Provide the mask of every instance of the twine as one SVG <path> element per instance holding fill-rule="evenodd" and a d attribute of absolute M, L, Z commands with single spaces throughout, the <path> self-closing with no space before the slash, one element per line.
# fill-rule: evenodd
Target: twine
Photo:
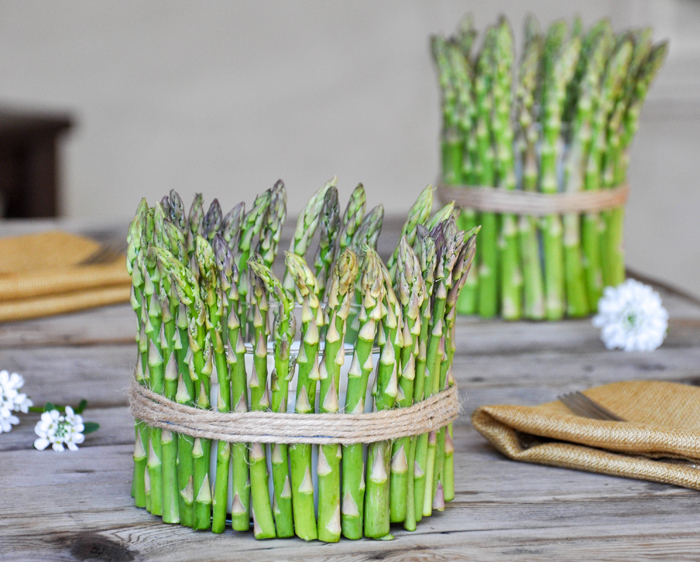
<path fill-rule="evenodd" d="M 625 205 L 629 194 L 629 186 L 625 184 L 609 189 L 571 193 L 544 193 L 476 186 L 458 186 L 439 184 L 437 189 L 440 200 L 444 203 L 454 201 L 459 207 L 488 212 L 538 216 L 569 213 L 596 212 Z"/>
<path fill-rule="evenodd" d="M 455 385 L 410 407 L 358 414 L 310 414 L 278 413 L 259 411 L 240 413 L 224 413 L 200 409 L 179 404 L 153 392 L 133 379 L 128 391 L 130 411 L 133 417 L 150 426 L 196 437 L 229 442 L 339 444 L 370 443 L 417 435 L 434 431 L 454 421 L 459 413 L 459 403 L 457 389 Z"/>

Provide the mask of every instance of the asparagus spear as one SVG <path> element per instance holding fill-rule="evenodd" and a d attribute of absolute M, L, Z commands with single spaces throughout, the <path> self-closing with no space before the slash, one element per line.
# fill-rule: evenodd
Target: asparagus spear
<path fill-rule="evenodd" d="M 144 328 L 141 321 L 143 300 L 144 279 L 141 273 L 142 248 L 141 242 L 148 206 L 146 200 L 142 199 L 139 204 L 134 218 L 129 227 L 127 238 L 127 270 L 131 277 L 132 282 L 130 302 L 137 318 L 137 332 L 136 341 L 139 342 L 141 334 Z M 147 458 L 146 448 L 148 443 L 148 426 L 136 419 L 135 429 L 134 467 L 132 485 L 132 493 L 137 507 L 146 507 L 145 482 L 145 477 Z M 145 370 L 148 362 L 143 360 L 140 345 L 137 351 L 137 362 L 135 370 L 135 377 L 141 384 L 145 384 Z"/>
<path fill-rule="evenodd" d="M 421 329 L 415 375 L 413 402 L 420 402 L 430 391 L 425 384 L 429 330 L 432 313 L 432 299 L 435 276 L 435 269 L 437 256 L 435 242 L 426 228 L 419 224 L 417 228 L 416 253 L 420 260 L 421 272 L 426 288 L 426 297 L 421 306 Z M 423 434 L 414 439 L 411 444 L 410 458 L 414 458 L 414 491 L 415 519 L 417 523 L 422 517 L 426 478 L 425 477 L 427 457 L 428 434 Z M 415 526 L 409 523 L 408 530 L 415 530 Z"/>
<path fill-rule="evenodd" d="M 507 190 L 514 190 L 516 186 L 515 163 L 513 148 L 513 132 L 510 120 L 511 108 L 512 68 L 514 57 L 512 32 L 506 20 L 502 18 L 497 27 L 495 42 L 493 95 L 494 99 L 494 108 L 493 131 L 496 148 L 496 166 L 498 173 L 498 186 Z M 520 265 L 520 255 L 518 241 L 518 232 L 515 215 L 506 213 L 501 216 L 500 262 L 501 266 L 501 313 L 504 319 L 515 320 L 522 316 L 522 277 Z"/>
<path fill-rule="evenodd" d="M 416 201 L 409 211 L 406 222 L 404 224 L 401 231 L 401 240 L 406 237 L 406 242 L 410 247 L 416 239 L 416 225 L 425 223 L 429 217 L 433 206 L 433 187 L 429 184 L 421 193 Z M 397 263 L 401 250 L 401 244 L 399 244 L 395 250 L 387 263 L 392 279 L 396 278 Z"/>
<path fill-rule="evenodd" d="M 345 406 L 345 413 L 356 414 L 363 413 L 365 408 L 365 397 L 370 373 L 373 369 L 372 352 L 378 323 L 383 319 L 383 309 L 381 305 L 386 291 L 380 258 L 372 248 L 364 247 L 365 255 L 363 264 L 360 285 L 360 292 L 362 299 L 360 315 L 361 326 L 358 335 L 352 363 L 348 375 L 348 385 Z M 363 445 L 359 443 L 343 447 L 342 468 L 343 466 L 341 519 L 343 536 L 350 539 L 362 539 L 365 483 L 363 464 Z"/>
<path fill-rule="evenodd" d="M 366 200 L 366 194 L 363 186 L 361 183 L 353 190 L 341 221 L 341 231 L 338 238 L 338 255 L 340 255 L 345 249 L 351 245 L 355 233 L 362 222 L 364 216 Z"/>
<path fill-rule="evenodd" d="M 188 227 L 187 247 L 188 255 L 191 256 L 195 250 L 195 235 L 202 235 L 203 229 L 204 212 L 203 205 L 203 198 L 201 193 L 197 193 L 191 205 L 188 217 L 187 225 Z"/>
<path fill-rule="evenodd" d="M 202 236 L 206 239 L 211 242 L 221 226 L 222 222 L 222 214 L 221 207 L 217 199 L 214 199 L 204 217 L 202 225 Z"/>
<path fill-rule="evenodd" d="M 463 141 L 457 123 L 457 92 L 447 51 L 445 39 L 439 36 L 433 36 L 431 40 L 431 49 L 438 73 L 442 94 L 442 112 L 443 116 L 441 153 L 442 157 L 442 179 L 444 183 L 451 185 L 459 185 L 462 180 Z"/>
<path fill-rule="evenodd" d="M 231 404 L 235 412 L 243 413 L 248 411 L 248 399 L 247 376 L 245 362 L 245 346 L 243 341 L 241 320 L 239 314 L 241 310 L 239 290 L 240 276 L 234 261 L 231 266 L 231 273 L 229 278 L 227 266 L 223 269 L 225 274 L 222 278 L 222 288 L 226 291 L 227 335 L 227 362 L 230 366 L 231 386 Z M 246 443 L 236 442 L 231 445 L 231 463 L 233 467 L 233 476 L 231 490 L 232 501 L 231 520 L 233 529 L 239 531 L 247 531 L 250 526 L 250 488 L 248 447 Z"/>
<path fill-rule="evenodd" d="M 576 110 L 573 122 L 572 138 L 566 164 L 565 190 L 569 192 L 581 191 L 584 182 L 585 160 L 590 148 L 592 133 L 592 114 L 598 100 L 600 78 L 605 67 L 605 61 L 610 49 L 610 35 L 599 33 L 595 27 L 588 34 L 585 41 L 589 46 L 577 96 Z M 580 244 L 580 218 L 578 213 L 569 213 L 563 216 L 564 226 L 564 242 L 566 291 L 567 295 L 567 315 L 572 316 L 583 316 L 588 314 L 593 303 L 589 303 Z M 597 40 L 590 39 L 591 35 L 595 35 Z"/>
<path fill-rule="evenodd" d="M 560 145 L 561 117 L 565 98 L 566 86 L 574 73 L 582 42 L 577 37 L 570 40 L 555 52 L 554 45 L 559 43 L 559 35 L 550 29 L 545 46 L 545 83 L 543 89 L 543 98 L 545 102 L 542 119 L 543 133 L 541 155 L 541 192 L 546 193 L 558 193 L 557 163 L 562 150 Z M 546 301 L 546 317 L 551 320 L 561 319 L 565 309 L 565 283 L 563 267 L 564 260 L 561 219 L 559 215 L 548 215 L 543 218 L 543 229 Z"/>
<path fill-rule="evenodd" d="M 589 152 L 587 156 L 584 183 L 584 190 L 596 190 L 600 188 L 601 181 L 601 161 L 605 144 L 607 120 L 613 108 L 613 104 L 624 82 L 625 75 L 631 59 L 632 51 L 632 43 L 628 40 L 623 40 L 616 49 L 608 63 L 600 89 L 598 103 L 593 115 L 592 138 Z M 583 216 L 582 233 L 583 250 L 585 258 L 584 267 L 586 274 L 589 302 L 592 306 L 596 306 L 602 294 L 603 285 L 601 255 L 601 230 L 603 226 L 599 213 L 588 212 Z"/>
<path fill-rule="evenodd" d="M 377 242 L 383 223 L 384 210 L 382 205 L 377 205 L 366 214 L 354 235 L 351 247 L 356 252 L 361 254 L 360 251 L 365 245 L 375 250 Z"/>
<path fill-rule="evenodd" d="M 286 190 L 282 180 L 278 180 L 271 189 L 270 202 L 261 232 L 260 239 L 257 252 L 262 256 L 263 262 L 269 269 L 273 265 L 277 252 L 278 245 L 281 237 L 282 229 L 286 216 Z"/>
<path fill-rule="evenodd" d="M 320 375 L 318 354 L 319 346 L 319 330 L 324 324 L 323 314 L 318 297 L 318 283 L 315 276 L 302 257 L 291 252 L 286 252 L 287 271 L 295 283 L 297 301 L 302 303 L 302 346 L 297 360 L 298 374 L 295 412 L 300 414 L 315 413 L 317 385 Z M 295 444 L 290 447 L 292 482 L 292 494 L 294 510 L 294 524 L 296 535 L 305 540 L 313 540 L 318 537 L 314 504 L 314 487 L 312 477 L 312 446 L 308 444 Z"/>
<path fill-rule="evenodd" d="M 340 211 L 338 201 L 338 193 L 337 189 L 334 185 L 326 192 L 320 218 L 320 236 L 319 243 L 314 262 L 315 274 L 319 284 L 319 299 L 323 300 L 326 284 L 334 257 L 335 247 L 340 225 Z"/>
<path fill-rule="evenodd" d="M 326 193 L 331 187 L 335 187 L 337 183 L 337 176 L 334 176 L 331 180 L 322 186 L 312 197 L 307 204 L 298 218 L 295 233 L 290 245 L 289 252 L 304 257 L 318 226 L 325 199 Z M 284 288 L 290 293 L 294 293 L 294 281 L 289 271 L 285 271 L 283 282 Z"/>
<path fill-rule="evenodd" d="M 262 256 L 256 255 L 251 258 L 248 263 L 253 273 L 263 281 L 269 294 L 273 294 L 278 301 L 279 307 L 275 315 L 274 334 L 274 346 L 275 368 L 273 372 L 271 384 L 272 394 L 271 411 L 283 413 L 287 411 L 288 386 L 295 369 L 290 362 L 291 343 L 294 337 L 296 322 L 293 314 L 294 302 L 283 289 L 281 283 L 274 275 Z M 271 459 L 274 488 L 273 511 L 275 519 L 277 537 L 290 537 L 294 535 L 292 508 L 292 495 L 289 473 L 288 444 L 274 444 Z"/>
<path fill-rule="evenodd" d="M 625 182 L 629 157 L 629 150 L 632 138 L 638 126 L 639 113 L 646 97 L 650 85 L 664 61 L 667 51 L 667 42 L 662 42 L 652 48 L 636 74 L 629 102 L 622 118 L 618 135 L 620 139 L 619 154 L 617 158 L 615 177 L 611 183 L 618 185 Z M 616 285 L 624 281 L 625 274 L 623 237 L 624 207 L 619 207 L 610 211 L 606 230 L 607 234 L 608 278 L 608 284 Z"/>
<path fill-rule="evenodd" d="M 496 28 L 490 28 L 487 32 L 483 47 L 476 62 L 475 97 L 477 109 L 476 138 L 477 162 L 475 166 L 476 178 L 480 186 L 495 186 L 494 153 L 492 142 L 492 112 L 493 106 L 492 91 L 494 79 L 492 63 L 496 46 Z M 483 229 L 481 238 L 478 277 L 478 296 L 479 314 L 483 317 L 494 317 L 498 312 L 498 219 L 495 213 L 484 212 L 480 214 L 479 220 Z"/>
<path fill-rule="evenodd" d="M 327 310 L 329 325 L 325 340 L 323 363 L 320 370 L 320 386 L 319 403 L 321 413 L 338 414 L 339 404 L 340 370 L 345 361 L 344 337 L 354 293 L 354 288 L 358 270 L 357 256 L 350 250 L 345 250 L 340 256 L 333 269 L 328 288 L 328 301 Z M 342 456 L 342 450 L 339 444 L 320 445 L 318 455 L 318 538 L 325 542 L 337 542 L 341 534 L 340 496 L 340 460 Z"/>
<path fill-rule="evenodd" d="M 527 191 L 537 191 L 538 167 L 536 149 L 538 136 L 534 104 L 537 84 L 538 63 L 542 52 L 542 39 L 536 19 L 530 17 L 526 29 L 526 44 L 520 68 L 519 82 L 516 93 L 518 125 L 519 125 L 518 144 L 522 161 L 522 190 Z M 524 291 L 524 317 L 531 319 L 543 319 L 545 315 L 545 302 L 543 278 L 539 247 L 537 218 L 527 215 L 521 215 L 518 222 L 520 237 L 520 250 L 522 258 Z"/>
<path fill-rule="evenodd" d="M 222 219 L 221 232 L 224 239 L 227 243 L 230 249 L 235 252 L 238 248 L 245 215 L 245 202 L 240 202 L 232 208 L 226 216 Z"/>
<path fill-rule="evenodd" d="M 413 403 L 415 370 L 419 347 L 419 336 L 421 332 L 421 306 L 426 297 L 425 285 L 421 272 L 421 265 L 407 238 L 403 236 L 399 245 L 397 277 L 397 291 L 402 307 L 404 345 L 401 350 L 401 372 L 397 402 L 398 407 L 410 407 Z M 394 442 L 391 455 L 390 510 L 391 522 L 403 522 L 407 529 L 415 528 L 414 460 L 411 456 L 413 438 L 405 437 Z"/>
<path fill-rule="evenodd" d="M 263 281 L 251 270 L 250 280 L 251 288 L 250 296 L 254 313 L 253 325 L 254 329 L 254 346 L 253 369 L 249 378 L 250 398 L 251 410 L 256 411 L 267 410 L 270 406 L 270 400 L 267 383 L 268 374 L 267 351 L 268 327 L 268 301 Z M 249 454 L 252 504 L 252 512 L 254 528 L 254 534 L 256 538 L 272 538 L 276 537 L 276 532 L 269 492 L 269 477 L 268 473 L 266 445 L 259 443 L 251 443 Z"/>
<path fill-rule="evenodd" d="M 209 308 L 211 331 L 214 344 L 214 353 L 217 375 L 218 390 L 217 403 L 217 412 L 231 412 L 231 378 L 225 344 L 228 338 L 228 330 L 227 326 L 229 297 L 234 266 L 232 253 L 221 233 L 216 233 L 212 241 L 212 249 L 216 264 L 215 292 L 215 301 Z M 212 532 L 221 533 L 225 530 L 228 502 L 228 494 L 229 472 L 231 453 L 231 444 L 220 440 L 217 444 L 216 478 L 212 506 Z"/>
<path fill-rule="evenodd" d="M 373 393 L 375 400 L 374 408 L 378 411 L 392 408 L 398 393 L 398 371 L 397 358 L 403 345 L 403 331 L 402 306 L 393 289 L 390 274 L 382 262 L 381 271 L 384 279 L 386 316 L 383 322 L 383 344 L 380 339 L 380 356 Z M 364 534 L 369 538 L 382 538 L 390 534 L 390 479 L 391 442 L 382 441 L 369 444 L 367 454 Z"/>
<path fill-rule="evenodd" d="M 185 214 L 185 209 L 184 204 L 179 194 L 172 188 L 169 194 L 169 208 L 170 212 L 168 218 L 184 235 L 187 228 L 187 218 Z"/>

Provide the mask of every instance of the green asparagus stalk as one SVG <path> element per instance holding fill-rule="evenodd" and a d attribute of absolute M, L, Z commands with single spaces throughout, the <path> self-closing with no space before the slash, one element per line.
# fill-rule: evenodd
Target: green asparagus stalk
<path fill-rule="evenodd" d="M 328 301 L 327 310 L 329 321 L 323 356 L 323 363 L 320 369 L 320 384 L 319 404 L 321 413 L 336 414 L 339 410 L 340 370 L 345 361 L 344 338 L 358 271 L 357 256 L 350 250 L 345 250 L 340 256 L 333 269 L 328 288 Z M 340 444 L 320 445 L 318 455 L 318 538 L 325 542 L 338 542 L 341 533 L 340 492 L 340 463 L 342 456 L 342 450 Z"/>
<path fill-rule="evenodd" d="M 460 251 L 463 243 L 464 232 L 458 231 L 453 219 L 449 219 L 434 228 L 431 235 L 435 242 L 437 252 L 433 292 L 433 306 L 428 344 L 426 364 L 427 368 L 424 391 L 426 396 L 437 394 L 445 385 L 441 379 L 441 364 L 444 351 L 444 337 L 445 311 L 447 292 L 451 285 L 451 273 Z M 438 444 L 437 440 L 438 432 L 431 432 L 428 438 L 426 480 L 423 504 L 423 516 L 431 516 L 433 500 L 437 483 L 435 461 L 436 461 Z M 444 427 L 442 433 L 442 439 L 444 444 Z"/>
<path fill-rule="evenodd" d="M 493 132 L 496 148 L 496 166 L 498 173 L 498 187 L 508 190 L 514 190 L 516 186 L 515 163 L 513 148 L 513 132 L 510 120 L 511 109 L 512 69 L 514 57 L 512 32 L 506 20 L 502 18 L 497 27 L 495 44 L 493 94 L 494 102 Z M 522 288 L 523 282 L 520 264 L 520 254 L 518 240 L 518 229 L 515 215 L 506 213 L 501 216 L 500 254 L 501 274 L 501 313 L 504 318 L 510 320 L 519 319 L 522 315 Z"/>
<path fill-rule="evenodd" d="M 338 249 L 337 254 L 339 255 L 352 244 L 352 240 L 364 217 L 366 201 L 366 195 L 363 185 L 360 183 L 352 192 L 350 199 L 341 219 L 341 231 L 338 237 Z"/>
<path fill-rule="evenodd" d="M 211 242 L 216 234 L 219 230 L 222 224 L 222 211 L 218 199 L 214 199 L 211 204 L 203 220 L 202 227 L 202 236 L 206 239 Z"/>
<path fill-rule="evenodd" d="M 240 281 L 239 271 L 234 262 L 231 267 L 230 280 L 227 274 L 222 279 L 222 285 L 227 291 L 227 361 L 230 366 L 231 384 L 231 404 L 235 412 L 244 413 L 248 411 L 248 400 L 247 375 L 245 361 L 246 348 L 243 341 L 241 320 L 239 315 L 240 309 L 240 296 L 238 288 Z M 231 491 L 232 501 L 231 516 L 232 528 L 237 531 L 247 531 L 250 527 L 250 488 L 248 444 L 239 442 L 231 444 L 231 461 L 233 472 Z"/>
<path fill-rule="evenodd" d="M 407 219 L 402 228 L 400 241 L 406 238 L 406 243 L 411 247 L 416 238 L 416 225 L 425 223 L 428 219 L 432 210 L 433 202 L 433 187 L 429 184 L 421 193 L 416 201 L 409 211 Z M 387 266 L 391 275 L 392 279 L 396 279 L 397 263 L 401 249 L 401 244 L 399 244 L 387 262 Z"/>
<path fill-rule="evenodd" d="M 361 309 L 359 317 L 361 324 L 348 377 L 348 385 L 345 406 L 345 412 L 349 414 L 359 414 L 365 411 L 365 399 L 369 376 L 373 369 L 372 352 L 378 324 L 383 319 L 383 309 L 381 305 L 386 291 L 380 258 L 372 248 L 365 247 L 365 256 L 363 264 L 360 285 L 360 293 L 362 297 Z M 365 483 L 363 460 L 363 445 L 359 443 L 343 447 L 342 468 L 343 466 L 341 519 L 343 536 L 349 539 L 362 539 Z"/>
<path fill-rule="evenodd" d="M 554 45 L 559 43 L 559 35 L 550 29 L 545 46 L 545 73 L 543 91 L 544 104 L 542 122 L 543 131 L 541 155 L 541 192 L 546 193 L 557 193 L 559 186 L 557 175 L 557 164 L 562 150 L 559 138 L 561 129 L 561 119 L 567 84 L 572 77 L 575 70 L 582 42 L 577 37 L 568 41 L 555 51 Z M 548 215 L 543 218 L 543 231 L 546 299 L 546 317 L 551 320 L 562 319 L 565 309 L 565 280 L 564 275 L 563 230 L 560 215 Z"/>
<path fill-rule="evenodd" d="M 402 306 L 393 289 L 390 274 L 382 262 L 381 267 L 385 285 L 385 305 L 387 313 L 383 323 L 383 342 L 380 346 L 380 356 L 373 393 L 375 410 L 380 411 L 392 408 L 398 394 L 398 359 L 403 343 L 403 329 Z M 386 440 L 369 444 L 367 454 L 364 535 L 371 538 L 383 538 L 390 534 L 390 477 L 391 443 Z"/>
<path fill-rule="evenodd" d="M 191 205 L 187 222 L 187 246 L 188 256 L 193 256 L 195 249 L 195 236 L 203 233 L 204 210 L 203 207 L 203 198 L 201 193 L 197 193 Z"/>
<path fill-rule="evenodd" d="M 142 312 L 144 281 L 141 271 L 142 249 L 141 242 L 148 206 L 146 200 L 142 199 L 139 204 L 135 216 L 130 225 L 127 236 L 127 270 L 132 279 L 131 296 L 130 301 L 137 318 L 137 332 L 136 341 L 139 342 L 143 328 L 141 320 Z M 132 483 L 132 493 L 137 507 L 146 507 L 145 476 L 147 460 L 148 426 L 139 420 L 135 420 L 135 431 L 134 467 Z M 140 347 L 137 351 L 137 362 L 135 370 L 135 377 L 141 384 L 145 384 L 145 370 L 148 361 L 144 361 Z"/>
<path fill-rule="evenodd" d="M 281 235 L 282 229 L 286 216 L 286 190 L 282 180 L 278 180 L 271 190 L 270 201 L 267 213 L 264 220 L 257 252 L 262 256 L 264 264 L 271 268 L 275 259 Z"/>
<path fill-rule="evenodd" d="M 487 187 L 495 185 L 494 154 L 492 143 L 492 117 L 493 103 L 492 90 L 494 86 L 493 61 L 496 45 L 497 28 L 490 28 L 487 32 L 483 47 L 476 62 L 475 97 L 477 109 L 476 138 L 477 163 L 475 167 L 475 175 L 479 185 Z M 480 248 L 480 261 L 478 273 L 478 295 L 479 315 L 487 318 L 495 316 L 498 312 L 498 288 L 499 284 L 498 273 L 499 268 L 498 249 L 498 216 L 493 213 L 485 212 L 480 214 L 479 221 L 483 227 Z"/>
<path fill-rule="evenodd" d="M 257 255 L 249 260 L 249 266 L 255 275 L 263 281 L 268 292 L 277 299 L 279 307 L 276 314 L 273 332 L 275 365 L 271 382 L 272 396 L 271 411 L 284 413 L 287 409 L 288 386 L 295 369 L 290 363 L 291 343 L 295 334 L 294 302 L 283 289 L 281 283 L 274 275 L 261 256 Z M 279 444 L 273 445 L 271 460 L 274 489 L 273 506 L 277 537 L 290 537 L 294 535 L 291 486 L 289 473 L 288 444 Z"/>
<path fill-rule="evenodd" d="M 325 199 L 326 193 L 331 187 L 335 187 L 337 183 L 337 176 L 334 176 L 331 180 L 322 186 L 312 197 L 307 204 L 298 218 L 294 236 L 290 244 L 289 251 L 298 256 L 304 257 L 318 226 Z M 290 271 L 285 271 L 283 282 L 283 286 L 290 294 L 294 292 L 294 281 Z"/>
<path fill-rule="evenodd" d="M 251 270 L 250 280 L 251 288 L 250 297 L 252 301 L 254 316 L 253 322 L 254 332 L 253 370 L 249 379 L 249 384 L 251 400 L 251 411 L 258 411 L 267 410 L 270 406 L 270 400 L 267 383 L 268 375 L 267 350 L 268 330 L 268 315 L 269 305 L 263 281 Z M 249 453 L 252 505 L 252 511 L 255 537 L 260 539 L 265 538 L 272 538 L 276 537 L 276 532 L 269 492 L 269 476 L 268 471 L 266 445 L 259 443 L 251 443 Z"/>
<path fill-rule="evenodd" d="M 522 190 L 531 192 L 537 190 L 538 174 L 538 164 L 536 150 L 538 136 L 534 105 L 537 83 L 538 65 L 542 50 L 542 39 L 535 17 L 529 17 L 526 26 L 526 44 L 519 72 L 519 81 L 516 92 L 517 104 L 518 134 L 517 143 L 522 163 Z M 524 316 L 530 319 L 539 320 L 545 317 L 545 301 L 543 277 L 539 246 L 537 218 L 527 215 L 520 215 L 518 222 L 520 237 L 520 249 L 522 260 L 524 292 Z M 466 291 L 469 283 L 467 279 Z"/>
<path fill-rule="evenodd" d="M 338 193 L 337 189 L 334 185 L 326 192 L 320 218 L 319 243 L 314 262 L 315 274 L 319 284 L 318 298 L 323 301 L 326 285 L 333 261 L 337 237 L 339 233 L 340 221 L 340 211 L 338 201 Z"/>
<path fill-rule="evenodd" d="M 410 407 L 413 403 L 416 360 L 418 355 L 421 326 L 421 305 L 426 298 L 425 285 L 421 272 L 421 265 L 406 236 L 400 240 L 397 267 L 397 291 L 402 307 L 403 324 L 402 328 L 404 344 L 401 350 L 401 371 L 396 404 L 400 407 Z M 391 455 L 390 510 L 391 522 L 404 522 L 404 526 L 410 530 L 415 529 L 414 468 L 410 453 L 413 439 L 405 437 L 394 442 Z"/>
<path fill-rule="evenodd" d="M 238 250 L 241 232 L 245 216 L 245 202 L 240 202 L 232 208 L 226 216 L 222 219 L 221 232 L 224 239 L 227 243 L 230 249 L 234 252 Z"/>
<path fill-rule="evenodd" d="M 325 324 L 318 296 L 318 283 L 313 272 L 307 265 L 304 258 L 291 252 L 286 252 L 287 270 L 295 284 L 297 301 L 302 303 L 302 347 L 297 358 L 298 374 L 295 412 L 299 414 L 315 413 L 317 386 L 320 377 L 320 371 L 318 354 L 319 346 L 319 329 Z M 292 492 L 294 511 L 294 524 L 296 535 L 305 540 L 313 540 L 318 537 L 314 503 L 314 486 L 312 478 L 312 445 L 303 443 L 291 445 L 290 450 L 292 481 Z"/>
<path fill-rule="evenodd" d="M 383 223 L 384 212 L 383 205 L 378 205 L 370 210 L 363 219 L 360 225 L 354 234 L 351 249 L 361 254 L 360 250 L 365 245 L 373 249 L 376 249 L 377 242 Z"/>
<path fill-rule="evenodd" d="M 594 108 L 598 101 L 600 79 L 605 67 L 605 60 L 609 52 L 611 36 L 600 32 L 594 27 L 587 35 L 585 42 L 588 46 L 579 87 L 580 91 L 576 93 L 577 101 L 572 126 L 572 136 L 565 171 L 565 192 L 579 192 L 584 185 L 585 161 L 590 149 L 592 134 L 592 117 Z M 589 302 L 589 292 L 586 285 L 583 257 L 581 251 L 580 237 L 581 223 L 578 213 L 569 213 L 563 216 L 564 228 L 564 241 L 565 271 L 567 302 L 567 314 L 574 317 L 587 315 L 594 304 Z M 590 35 L 595 35 L 598 39 L 592 39 Z"/>
<path fill-rule="evenodd" d="M 628 156 L 631 140 L 638 126 L 639 113 L 646 97 L 650 85 L 664 61 L 667 51 L 667 43 L 663 42 L 651 48 L 642 64 L 638 67 L 633 84 L 628 86 L 631 91 L 628 100 L 616 137 L 620 139 L 617 153 L 613 180 L 609 183 L 616 185 L 623 184 L 626 179 Z M 609 211 L 606 230 L 607 236 L 607 262 L 608 280 L 607 284 L 615 286 L 624 281 L 625 275 L 623 235 L 624 213 L 624 206 Z M 641 37 L 641 41 L 645 42 L 645 38 Z"/>
<path fill-rule="evenodd" d="M 230 284 L 233 273 L 233 256 L 223 236 L 217 232 L 212 240 L 212 248 L 216 266 L 215 272 L 216 276 L 215 284 L 216 288 L 214 303 L 209 308 L 212 339 L 214 343 L 214 357 L 217 375 L 218 390 L 217 401 L 217 412 L 231 412 L 231 380 L 228 359 L 225 346 L 227 341 L 228 331 L 226 324 L 228 320 L 228 295 L 230 291 Z M 220 440 L 217 444 L 216 476 L 212 506 L 212 531 L 219 534 L 225 530 L 228 504 L 228 495 L 229 473 L 231 453 L 231 444 Z"/>
<path fill-rule="evenodd" d="M 432 298 L 426 297 L 421 306 L 421 329 L 415 375 L 413 402 L 420 402 L 430 391 L 426 392 L 426 372 L 428 341 L 432 312 Z M 409 457 L 414 459 L 414 505 L 416 522 L 420 521 L 422 517 L 426 481 L 428 433 L 419 436 L 412 441 Z M 432 296 L 435 278 L 435 269 L 437 256 L 435 242 L 426 228 L 419 224 L 417 228 L 416 253 L 420 260 L 421 272 L 426 288 L 426 295 Z M 416 528 L 408 527 L 408 531 Z"/>
<path fill-rule="evenodd" d="M 592 138 L 589 152 L 587 156 L 584 183 L 584 190 L 596 190 L 601 188 L 601 166 L 605 147 L 607 123 L 610 114 L 614 107 L 614 102 L 621 90 L 631 58 L 633 49 L 631 41 L 625 39 L 618 46 L 608 63 L 600 89 L 599 98 L 592 119 Z M 599 213 L 588 212 L 583 216 L 582 233 L 582 242 L 589 300 L 592 306 L 596 306 L 602 294 L 603 284 L 601 246 L 601 235 L 604 225 Z"/>
<path fill-rule="evenodd" d="M 431 40 L 432 53 L 438 73 L 442 94 L 442 110 L 443 116 L 441 153 L 442 157 L 442 182 L 451 185 L 460 185 L 462 180 L 463 143 L 457 121 L 457 92 L 448 54 L 445 39 L 439 36 L 433 36 Z"/>

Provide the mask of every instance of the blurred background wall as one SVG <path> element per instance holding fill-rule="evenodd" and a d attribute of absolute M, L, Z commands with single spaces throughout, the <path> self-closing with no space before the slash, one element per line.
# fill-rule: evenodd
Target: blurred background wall
<path fill-rule="evenodd" d="M 60 213 L 65 216 L 127 222 L 142 195 L 153 201 L 173 187 L 189 202 L 195 191 L 202 191 L 207 200 L 217 196 L 225 207 L 254 195 L 282 177 L 290 190 L 289 211 L 294 216 L 316 188 L 337 172 L 344 197 L 361 180 L 369 190 L 369 204 L 384 203 L 388 214 L 404 213 L 423 186 L 436 180 L 438 168 L 439 96 L 428 48 L 428 35 L 438 32 L 451 33 L 464 12 L 472 11 L 481 30 L 502 12 L 510 18 L 519 42 L 526 13 L 533 12 L 543 24 L 579 13 L 587 25 L 601 17 L 610 17 L 616 30 L 631 26 L 653 25 L 656 39 L 670 38 L 670 55 L 648 98 L 634 146 L 630 174 L 632 193 L 627 218 L 628 263 L 636 269 L 700 294 L 700 2 L 693 0 L 490 1 L 265 1 L 64 1 L 4 0 L 0 5 L 0 105 L 69 111 L 76 125 L 62 143 Z"/>

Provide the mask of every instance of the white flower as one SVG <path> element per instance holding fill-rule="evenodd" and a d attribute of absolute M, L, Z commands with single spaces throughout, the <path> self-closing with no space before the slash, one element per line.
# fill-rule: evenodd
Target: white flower
<path fill-rule="evenodd" d="M 0 433 L 11 431 L 13 425 L 18 425 L 19 419 L 11 412 L 20 412 L 27 413 L 29 408 L 33 405 L 32 401 L 24 394 L 18 391 L 24 386 L 24 380 L 22 376 L 16 373 L 11 374 L 5 369 L 0 372 Z"/>
<path fill-rule="evenodd" d="M 51 444 L 55 451 L 61 452 L 65 450 L 64 444 L 72 451 L 78 450 L 77 445 L 83 443 L 84 439 L 83 433 L 84 429 L 83 421 L 81 416 L 74 413 L 71 407 L 65 406 L 65 415 L 61 415 L 59 411 L 55 409 L 42 414 L 40 421 L 36 424 L 35 431 L 39 438 L 34 441 L 34 447 L 42 451 Z"/>
<path fill-rule="evenodd" d="M 598 304 L 598 313 L 593 319 L 593 325 L 602 329 L 601 338 L 608 350 L 618 348 L 627 351 L 650 351 L 659 347 L 665 338 L 668 325 L 668 313 L 662 305 L 660 295 L 650 287 L 632 279 L 628 280 L 616 287 L 607 287 Z"/>

